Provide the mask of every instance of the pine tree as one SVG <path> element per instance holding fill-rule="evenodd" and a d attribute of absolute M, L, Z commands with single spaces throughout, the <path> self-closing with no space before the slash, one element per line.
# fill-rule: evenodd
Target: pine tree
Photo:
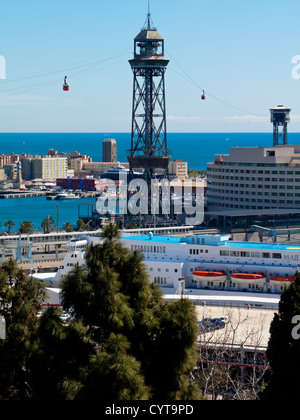
<path fill-rule="evenodd" d="M 184 299 L 173 303 L 165 302 L 159 289 L 150 283 L 141 254 L 124 248 L 119 240 L 119 232 L 115 225 L 109 225 L 104 228 L 103 244 L 89 247 L 86 260 L 86 269 L 77 267 L 63 280 L 62 293 L 65 308 L 73 306 L 77 317 L 88 327 L 92 337 L 101 351 L 91 356 L 89 365 L 82 380 L 82 387 L 77 389 L 72 398 L 82 398 L 93 391 L 94 398 L 106 392 L 110 392 L 109 397 L 117 399 L 153 398 L 162 400 L 187 398 L 196 395 L 188 381 L 188 375 L 195 365 L 197 358 L 196 344 L 197 330 L 195 311 L 190 301 Z M 112 390 L 108 391 L 104 385 L 111 382 Z M 135 388 L 134 377 L 140 387 L 139 391 Z M 125 393 L 124 380 L 127 384 Z M 114 369 L 118 365 L 118 372 Z"/>
<path fill-rule="evenodd" d="M 68 325 L 64 325 L 60 318 L 61 309 L 50 307 L 41 317 L 35 337 L 35 352 L 29 363 L 31 375 L 30 380 L 32 391 L 32 399 L 37 400 L 60 400 L 73 399 L 74 394 L 81 386 L 80 376 L 82 367 L 89 363 L 89 358 L 93 351 L 94 346 L 88 334 L 87 328 L 82 325 L 80 321 L 72 322 Z"/>
<path fill-rule="evenodd" d="M 0 351 L 0 399 L 17 400 L 29 399 L 31 394 L 30 383 L 30 372 L 28 368 L 28 363 L 35 350 L 33 337 L 36 329 L 38 320 L 37 313 L 41 308 L 46 296 L 44 286 L 39 282 L 27 276 L 20 268 L 19 270 L 14 260 L 10 260 L 2 265 L 0 269 L 0 315 L 4 317 L 6 322 L 6 339 L 1 342 Z"/>
<path fill-rule="evenodd" d="M 143 376 L 140 369 L 140 364 L 128 351 L 131 345 L 126 338 L 121 334 L 116 335 L 112 333 L 107 340 L 104 348 L 99 350 L 95 355 L 91 357 L 90 363 L 84 377 L 82 386 L 75 398 L 83 400 L 102 400 L 106 402 L 121 400 L 145 400 L 149 399 L 149 388 L 145 385 Z"/>
<path fill-rule="evenodd" d="M 293 322 L 293 318 L 300 315 L 300 274 L 297 273 L 294 282 L 282 292 L 279 304 L 279 313 L 274 315 L 270 330 L 270 338 L 267 351 L 267 357 L 270 363 L 272 373 L 270 382 L 261 396 L 262 400 L 294 400 L 299 397 L 300 389 L 300 338 L 294 336 L 293 331 L 296 326 Z"/>

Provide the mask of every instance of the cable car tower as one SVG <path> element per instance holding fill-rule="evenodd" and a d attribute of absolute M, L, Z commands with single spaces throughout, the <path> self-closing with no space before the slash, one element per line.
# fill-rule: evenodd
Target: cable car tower
<path fill-rule="evenodd" d="M 282 138 L 282 144 L 285 145 L 288 143 L 287 138 L 287 126 L 290 121 L 290 116 L 291 108 L 287 108 L 282 105 L 278 105 L 277 107 L 273 108 L 270 109 L 271 115 L 271 123 L 273 123 L 273 145 L 274 147 L 278 145 L 279 145 L 279 142 L 281 136 Z M 282 127 L 282 130 L 280 130 L 280 127 Z"/>
<path fill-rule="evenodd" d="M 150 7 L 149 8 L 146 23 L 134 40 L 134 58 L 129 61 L 133 74 L 133 97 L 132 118 L 131 141 L 131 148 L 128 152 L 128 158 L 131 175 L 134 169 L 143 169 L 143 177 L 147 183 L 149 192 L 151 185 L 151 179 L 154 179 L 158 169 L 165 180 L 170 178 L 168 168 L 171 154 L 167 147 L 166 111 L 165 90 L 165 74 L 169 61 L 164 56 L 164 39 L 153 25 L 151 18 Z"/>

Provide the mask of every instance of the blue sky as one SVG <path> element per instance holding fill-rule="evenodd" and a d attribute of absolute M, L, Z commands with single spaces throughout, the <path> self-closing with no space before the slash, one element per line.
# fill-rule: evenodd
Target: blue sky
<path fill-rule="evenodd" d="M 131 128 L 132 74 L 128 61 L 132 57 L 134 37 L 138 34 L 146 19 L 147 11 L 147 0 L 63 0 L 40 1 L 36 0 L 2 0 L 0 6 L 0 55 L 6 59 L 6 79 L 0 79 L 0 132 L 129 132 Z M 165 39 L 166 55 L 170 60 L 166 75 L 167 126 L 169 132 L 268 132 L 272 130 L 268 108 L 281 104 L 292 108 L 290 131 L 300 132 L 300 79 L 292 78 L 292 58 L 300 54 L 299 31 L 300 2 L 295 0 L 253 0 L 249 2 L 216 0 L 208 2 L 197 0 L 151 0 L 152 20 Z M 67 93 L 62 91 L 63 78 L 66 74 L 71 90 Z M 200 101 L 201 89 L 206 89 L 207 101 Z"/>

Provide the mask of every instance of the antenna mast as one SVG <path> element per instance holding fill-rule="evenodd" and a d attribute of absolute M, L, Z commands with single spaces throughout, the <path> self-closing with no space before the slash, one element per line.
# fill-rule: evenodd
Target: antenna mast
<path fill-rule="evenodd" d="M 147 29 L 150 30 L 151 28 L 151 13 L 150 4 L 150 0 L 148 0 L 148 25 Z"/>

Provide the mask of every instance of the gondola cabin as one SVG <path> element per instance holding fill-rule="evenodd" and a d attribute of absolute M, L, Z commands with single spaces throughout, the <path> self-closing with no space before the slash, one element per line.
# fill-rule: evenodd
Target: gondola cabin
<path fill-rule="evenodd" d="M 67 78 L 67 76 L 65 76 L 64 81 L 63 87 L 63 91 L 69 91 L 69 85 L 66 80 Z"/>

